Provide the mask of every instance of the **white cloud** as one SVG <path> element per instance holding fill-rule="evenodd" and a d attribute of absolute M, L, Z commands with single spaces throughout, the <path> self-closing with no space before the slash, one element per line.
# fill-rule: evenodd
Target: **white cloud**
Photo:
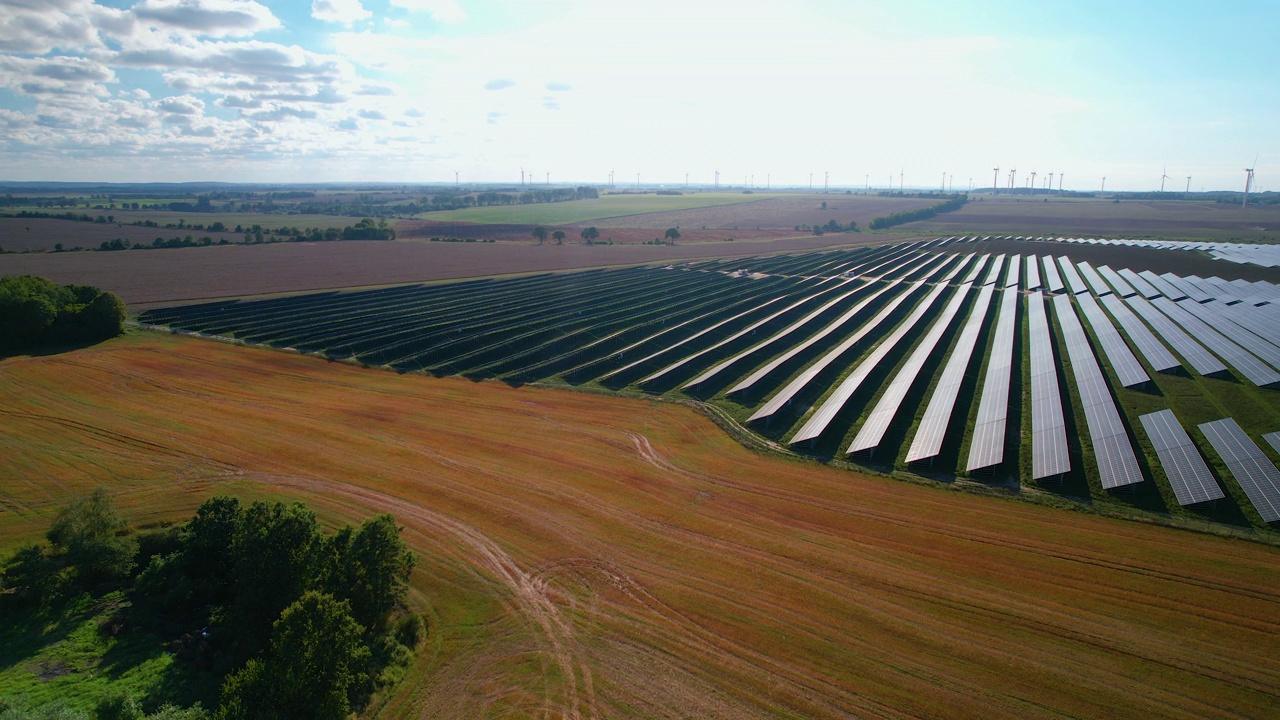
<path fill-rule="evenodd" d="M 372 17 L 373 13 L 366 9 L 359 0 L 312 0 L 311 12 L 313 17 L 321 21 L 349 25 Z"/>
<path fill-rule="evenodd" d="M 202 115 L 205 106 L 204 102 L 194 96 L 176 96 L 164 98 L 156 103 L 156 108 L 166 114 L 188 115 L 195 116 Z"/>
<path fill-rule="evenodd" d="M 0 13 L 0 52 L 43 54 L 58 48 L 74 50 L 101 45 L 93 23 L 104 15 L 118 12 L 97 5 L 90 0 L 6 0 Z"/>
<path fill-rule="evenodd" d="M 391 0 L 391 5 L 415 12 L 421 12 L 429 14 L 436 21 L 449 24 L 458 23 L 466 19 L 466 15 L 455 0 Z"/>
<path fill-rule="evenodd" d="M 548 82 L 545 86 L 545 90 L 552 92 L 563 92 L 573 90 L 572 86 L 566 83 L 558 82 Z"/>
<path fill-rule="evenodd" d="M 495 91 L 502 90 L 513 87 L 517 84 L 513 81 L 505 78 L 497 78 L 489 81 L 484 84 L 484 89 L 490 91 Z"/>
<path fill-rule="evenodd" d="M 280 22 L 267 7 L 253 0 L 143 0 L 132 8 L 131 12 L 145 26 L 163 29 L 173 29 L 199 36 L 218 37 L 243 37 L 280 26 Z"/>

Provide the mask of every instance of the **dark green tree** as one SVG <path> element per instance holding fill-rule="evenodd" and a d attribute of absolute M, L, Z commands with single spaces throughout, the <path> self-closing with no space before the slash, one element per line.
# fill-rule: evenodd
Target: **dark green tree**
<path fill-rule="evenodd" d="M 47 534 L 48 540 L 57 548 L 65 551 L 68 564 L 73 567 L 78 575 L 87 580 L 102 580 L 124 577 L 133 569 L 138 547 L 136 538 L 120 535 L 126 526 L 113 507 L 105 488 L 98 488 L 88 497 L 74 501 L 59 512 Z"/>
<path fill-rule="evenodd" d="M 539 225 L 534 228 L 531 233 L 538 241 L 539 245 L 543 244 L 548 235 L 546 227 Z"/>
<path fill-rule="evenodd" d="M 580 234 L 582 239 L 586 241 L 590 244 L 599 238 L 600 234 L 598 229 L 594 226 L 591 226 L 584 229 Z"/>
<path fill-rule="evenodd" d="M 289 505 L 254 502 L 245 513 L 233 546 L 234 568 L 232 575 L 235 591 L 225 625 L 242 658 L 253 655 L 267 636 L 272 623 L 284 608 L 301 596 L 315 574 L 315 562 L 320 541 L 318 523 L 313 512 L 300 503 Z"/>
<path fill-rule="evenodd" d="M 351 711 L 350 692 L 363 682 L 362 669 L 371 652 L 362 641 L 362 630 L 350 614 L 348 604 L 324 593 L 309 591 L 282 612 L 272 628 L 270 647 L 263 660 L 252 660 L 224 682 L 222 704 L 217 717 L 223 720 L 247 720 L 261 718 L 314 718 L 318 720 L 344 720 Z"/>
<path fill-rule="evenodd" d="M 673 242 L 681 237 L 681 234 L 678 228 L 673 227 L 666 230 L 664 237 L 669 240 Z"/>
<path fill-rule="evenodd" d="M 557 230 L 552 233 L 552 238 L 556 240 L 557 245 L 562 245 L 565 238 L 567 234 L 562 230 Z"/>
<path fill-rule="evenodd" d="M 384 629 L 389 615 L 406 597 L 409 577 L 415 563 L 414 556 L 399 534 L 402 529 L 391 515 L 383 514 L 365 521 L 357 531 L 346 525 L 324 543 L 324 588 L 337 598 L 349 601 L 352 615 L 361 626 L 371 631 Z"/>
<path fill-rule="evenodd" d="M 10 591 L 8 597 L 11 602 L 22 607 L 42 606 L 56 587 L 58 583 L 60 569 L 56 561 L 46 551 L 45 546 L 32 544 L 21 548 L 7 561 L 0 577 L 0 591 Z M 5 597 L 1 592 L 0 597 Z"/>

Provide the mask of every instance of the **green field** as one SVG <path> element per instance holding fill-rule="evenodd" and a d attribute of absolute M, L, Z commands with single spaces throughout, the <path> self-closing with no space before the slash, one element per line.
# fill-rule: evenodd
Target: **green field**
<path fill-rule="evenodd" d="M 460 210 L 425 213 L 417 216 L 425 220 L 490 224 L 526 224 L 569 225 L 608 218 L 745 203 L 784 196 L 780 194 L 704 193 L 674 196 L 644 195 L 607 195 L 594 199 L 542 204 L 472 208 Z"/>

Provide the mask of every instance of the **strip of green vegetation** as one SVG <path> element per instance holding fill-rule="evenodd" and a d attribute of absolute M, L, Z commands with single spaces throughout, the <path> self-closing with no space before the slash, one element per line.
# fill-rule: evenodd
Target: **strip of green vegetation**
<path fill-rule="evenodd" d="M 597 199 L 580 200 L 549 204 L 482 207 L 422 214 L 417 217 L 434 221 L 461 222 L 492 224 L 568 225 L 614 217 L 712 207 L 752 202 L 779 196 L 774 194 L 713 193 L 696 193 L 684 195 L 604 195 Z"/>

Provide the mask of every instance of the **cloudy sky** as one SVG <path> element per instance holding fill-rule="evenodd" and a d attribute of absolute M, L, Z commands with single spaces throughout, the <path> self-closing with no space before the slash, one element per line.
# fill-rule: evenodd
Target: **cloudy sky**
<path fill-rule="evenodd" d="M 1096 189 L 1106 175 L 1108 189 L 1155 190 L 1167 171 L 1169 188 L 1238 189 L 1255 155 L 1261 188 L 1280 175 L 1280 86 L 1273 67 L 1280 26 L 1280 2 L 1112 2 L 767 0 L 0 0 L 0 179 L 118 181 L 454 181 L 519 182 L 521 170 L 542 182 L 601 182 L 614 170 L 617 183 L 711 182 L 717 169 L 723 182 L 803 186 L 829 172 L 832 186 L 883 186 L 903 173 L 907 186 L 937 187 L 948 172 L 954 188 L 990 185 L 997 164 L 1004 184 L 1015 167 L 1020 187 L 1030 172 L 1065 174 L 1066 189 Z"/>

